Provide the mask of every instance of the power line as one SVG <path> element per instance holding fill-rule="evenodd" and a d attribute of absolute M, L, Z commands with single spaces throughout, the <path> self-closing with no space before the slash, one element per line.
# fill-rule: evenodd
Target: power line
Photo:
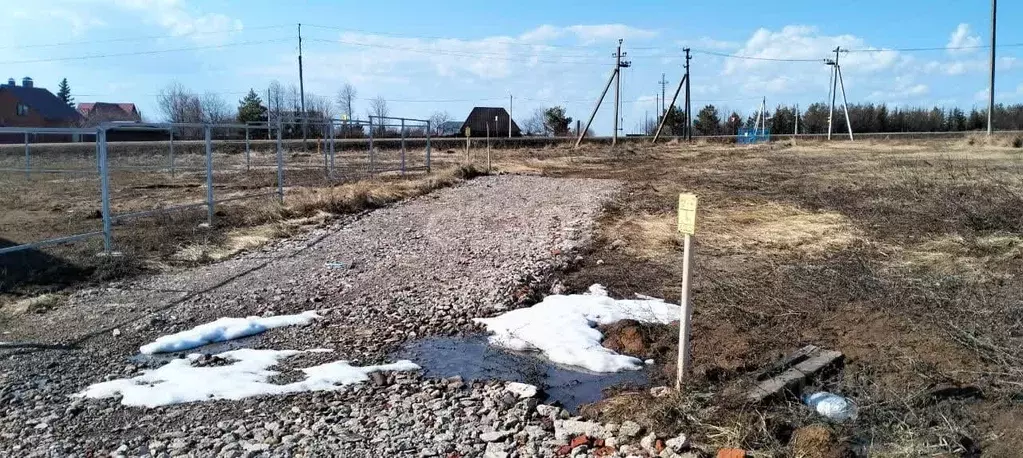
<path fill-rule="evenodd" d="M 302 23 L 308 27 L 369 35 L 387 36 L 401 38 L 443 40 L 450 40 L 457 39 L 452 37 L 430 36 L 405 34 L 386 32 L 381 32 L 322 25 L 308 24 Z M 495 40 L 490 42 L 497 44 L 502 44 L 518 46 L 554 48 L 557 49 L 599 49 L 607 45 L 596 44 L 588 45 L 562 45 L 540 44 L 517 42 L 511 37 L 500 37 L 508 40 Z M 639 50 L 646 50 L 665 49 L 657 47 L 630 47 L 630 49 Z"/>
<path fill-rule="evenodd" d="M 403 46 L 359 42 L 343 40 L 311 39 L 305 41 L 320 42 L 338 44 L 343 44 L 355 46 L 399 50 L 436 55 L 448 55 L 458 57 L 488 57 L 494 59 L 516 62 L 520 62 L 524 60 L 528 63 L 571 64 L 576 65 L 606 65 L 606 62 L 576 60 L 568 61 L 554 61 L 550 60 L 536 59 L 534 55 L 520 55 L 516 56 L 515 53 L 500 53 L 469 51 L 461 51 L 441 49 L 427 49 Z"/>
<path fill-rule="evenodd" d="M 768 61 L 787 62 L 823 62 L 824 58 L 812 59 L 786 58 L 775 58 L 751 56 L 747 56 L 723 53 L 719 52 L 703 50 L 694 50 L 691 51 L 695 53 L 730 58 L 750 60 Z"/>
<path fill-rule="evenodd" d="M 843 52 L 855 53 L 878 52 L 909 52 L 932 51 L 981 49 L 990 49 L 991 45 L 974 45 L 972 46 L 959 46 L 951 47 L 947 46 L 939 47 L 923 47 L 901 48 L 879 48 L 843 50 Z M 1008 48 L 1023 47 L 1023 43 L 1012 43 L 1008 44 L 997 45 L 996 48 Z"/>
<path fill-rule="evenodd" d="M 221 34 L 228 33 L 238 33 L 253 30 L 263 30 L 286 27 L 282 25 L 273 25 L 269 26 L 251 27 L 240 30 L 198 31 L 183 34 L 171 35 L 159 35 L 128 37 L 116 38 L 99 40 L 79 41 L 73 41 L 20 45 L 16 45 L 0 46 L 0 49 L 27 49 L 82 45 L 108 43 L 138 41 L 145 41 L 157 39 L 172 38 L 179 38 L 188 36 Z"/>
<path fill-rule="evenodd" d="M 217 49 L 231 47 L 283 42 L 290 41 L 289 39 L 275 39 L 271 40 L 251 41 L 212 45 L 156 50 L 116 53 L 87 55 L 79 56 L 71 56 L 55 58 L 32 59 L 17 61 L 10 61 L 0 62 L 0 65 L 7 65 L 37 63 L 71 61 L 96 59 L 116 57 L 136 56 L 141 55 L 151 55 L 176 52 L 211 49 Z"/>

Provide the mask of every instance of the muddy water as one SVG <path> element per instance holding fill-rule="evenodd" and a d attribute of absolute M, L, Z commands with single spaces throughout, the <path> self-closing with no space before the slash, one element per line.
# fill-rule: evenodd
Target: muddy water
<path fill-rule="evenodd" d="M 582 369 L 556 365 L 533 354 L 509 351 L 490 346 L 483 335 L 465 338 L 433 338 L 418 340 L 407 345 L 391 357 L 411 360 L 423 368 L 425 376 L 439 378 L 459 375 L 467 382 L 477 380 L 499 380 L 523 382 L 538 386 L 546 396 L 542 400 L 548 403 L 559 403 L 571 412 L 575 412 L 580 405 L 602 400 L 602 390 L 616 385 L 627 384 L 645 386 L 648 382 L 648 374 L 644 371 L 625 371 L 618 373 L 592 373 Z"/>

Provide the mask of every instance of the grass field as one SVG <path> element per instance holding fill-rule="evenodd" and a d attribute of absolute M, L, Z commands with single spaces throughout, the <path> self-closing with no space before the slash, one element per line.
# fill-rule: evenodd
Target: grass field
<path fill-rule="evenodd" d="M 591 409 L 590 414 L 612 420 L 640 415 L 651 428 L 681 430 L 713 445 L 745 447 L 763 456 L 843 456 L 852 451 L 872 456 L 988 455 L 1013 457 L 1023 446 L 1023 331 L 1023 149 L 981 146 L 977 141 L 956 140 L 942 142 L 773 145 L 752 147 L 675 145 L 625 148 L 614 155 L 592 150 L 581 156 L 555 159 L 503 157 L 498 161 L 505 169 L 554 176 L 611 178 L 626 181 L 626 189 L 603 218 L 597 243 L 581 268 L 566 275 L 565 282 L 575 291 L 600 282 L 621 297 L 643 294 L 675 300 L 680 296 L 682 252 L 675 228 L 677 193 L 696 192 L 700 197 L 694 280 L 694 376 L 686 395 L 655 399 L 640 393 L 625 393 Z M 781 356 L 809 343 L 845 352 L 845 369 L 816 387 L 846 394 L 860 406 L 859 419 L 846 425 L 828 425 L 797 402 L 750 406 L 739 400 L 751 376 Z M 665 362 L 675 360 L 677 327 L 675 331 L 654 333 L 649 356 Z M 664 382 L 673 383 L 675 367 L 664 366 Z"/>
<path fill-rule="evenodd" d="M 593 249 L 578 268 L 562 276 L 573 291 L 601 282 L 616 296 L 649 295 L 676 301 L 680 293 L 682 253 L 674 226 L 678 192 L 696 192 L 700 199 L 694 282 L 694 376 L 685 395 L 658 398 L 627 391 L 589 409 L 589 414 L 611 420 L 637 416 L 651 428 L 686 432 L 704 444 L 745 447 L 758 456 L 845 456 L 853 451 L 872 456 L 1015 455 L 1023 443 L 1023 275 L 1023 150 L 960 139 L 937 141 L 773 144 L 747 147 L 707 144 L 626 145 L 611 153 L 606 146 L 494 150 L 493 165 L 503 172 L 622 180 L 626 188 L 604 213 Z M 66 260 L 71 253 L 87 260 L 58 273 L 44 269 L 24 285 L 10 287 L 7 300 L 77 282 L 211 260 L 317 222 L 317 215 L 356 212 L 449 185 L 476 172 L 464 166 L 464 151 L 436 149 L 433 175 L 394 176 L 338 183 L 321 179 L 322 156 L 289 153 L 296 175 L 303 165 L 318 172 L 303 182 L 299 174 L 283 206 L 268 199 L 245 200 L 223 206 L 213 230 L 199 228 L 206 210 L 138 221 L 118 228 L 116 241 L 127 253 L 122 259 L 94 258 L 80 243 L 51 253 Z M 780 356 L 807 344 L 843 351 L 847 359 L 843 371 L 818 382 L 816 387 L 842 393 L 859 404 L 859 418 L 845 425 L 828 424 L 795 401 L 753 406 L 738 400 L 751 376 Z M 91 180 L 28 181 L 7 173 L 0 180 L 7 192 L 0 200 L 0 237 L 21 241 L 30 235 L 94 227 L 98 200 Z M 175 176 L 162 172 L 116 174 L 115 212 L 204 199 L 204 175 L 192 171 Z M 272 188 L 275 177 L 261 168 L 246 173 L 237 153 L 219 155 L 214 161 L 233 164 L 215 177 L 218 196 Z M 653 330 L 649 356 L 661 362 L 674 361 L 675 330 Z M 662 382 L 671 384 L 675 367 L 665 364 Z M 485 169 L 485 153 L 475 150 L 474 165 Z M 201 164 L 201 156 L 192 154 L 187 164 Z M 262 164 L 271 158 L 262 151 L 255 155 Z M 394 151 L 382 153 L 393 165 Z"/>

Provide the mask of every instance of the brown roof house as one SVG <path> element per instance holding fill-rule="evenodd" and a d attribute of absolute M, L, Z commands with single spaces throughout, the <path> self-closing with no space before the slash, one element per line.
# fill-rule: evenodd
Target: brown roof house
<path fill-rule="evenodd" d="M 25 77 L 22 81 L 22 85 L 18 86 L 13 78 L 9 79 L 7 84 L 0 85 L 0 127 L 71 127 L 79 125 L 82 117 L 76 110 L 45 88 L 35 87 L 31 78 Z"/>
<path fill-rule="evenodd" d="M 118 103 L 95 102 L 91 103 L 78 103 L 78 111 L 85 119 L 86 126 L 96 126 L 105 122 L 141 122 L 142 119 L 141 114 L 134 103 Z"/>
<path fill-rule="evenodd" d="M 491 137 L 509 137 L 509 114 L 504 108 L 498 107 L 475 107 L 462 125 L 458 132 L 458 136 L 465 136 L 466 128 L 471 128 L 471 137 L 486 137 L 488 129 Z M 521 131 L 513 119 L 511 122 L 511 136 L 517 137 L 521 136 Z"/>

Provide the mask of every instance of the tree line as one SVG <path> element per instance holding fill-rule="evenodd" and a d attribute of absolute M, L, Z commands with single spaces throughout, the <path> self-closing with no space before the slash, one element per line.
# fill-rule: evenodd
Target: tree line
<path fill-rule="evenodd" d="M 969 113 L 957 107 L 949 108 L 889 107 L 885 104 L 850 104 L 849 109 L 849 120 L 854 133 L 913 132 L 962 132 L 987 129 L 987 109 L 972 108 Z M 822 134 L 827 133 L 830 106 L 825 103 L 813 103 L 804 110 L 799 110 L 794 106 L 778 105 L 772 113 L 769 109 L 763 115 L 772 134 L 791 134 L 795 132 L 798 115 L 798 134 Z M 715 105 L 707 105 L 698 111 L 693 120 L 693 131 L 695 135 L 737 135 L 741 128 L 754 128 L 759 112 L 743 117 L 734 111 L 723 118 Z M 998 130 L 1023 130 L 1023 104 L 997 104 L 994 110 L 992 120 L 993 127 Z M 685 115 L 677 107 L 672 107 L 666 114 L 664 135 L 680 135 L 685 125 Z M 833 133 L 848 133 L 848 127 L 844 110 L 839 104 L 834 110 Z M 656 130 L 658 120 L 650 120 L 643 131 L 652 135 Z"/>

